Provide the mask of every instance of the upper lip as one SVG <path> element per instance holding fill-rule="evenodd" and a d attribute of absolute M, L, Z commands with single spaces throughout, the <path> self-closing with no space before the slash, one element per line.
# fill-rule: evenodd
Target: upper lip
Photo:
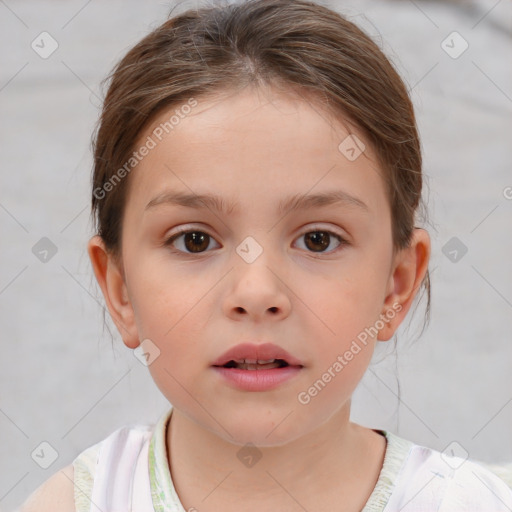
<path fill-rule="evenodd" d="M 286 350 L 274 344 L 270 343 L 255 344 L 249 343 L 242 343 L 231 348 L 221 355 L 213 364 L 213 366 L 222 366 L 232 360 L 234 361 L 249 360 L 261 360 L 263 361 L 275 359 L 281 359 L 292 366 L 303 366 L 302 362 L 288 353 Z"/>

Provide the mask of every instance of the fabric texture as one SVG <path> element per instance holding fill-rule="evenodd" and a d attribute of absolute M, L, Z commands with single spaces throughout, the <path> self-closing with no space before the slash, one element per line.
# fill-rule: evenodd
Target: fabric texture
<path fill-rule="evenodd" d="M 376 485 L 362 512 L 478 512 L 503 512 L 512 510 L 512 465 L 490 465 L 486 468 L 473 461 L 443 454 L 432 449 L 417 445 L 388 431 L 375 430 L 386 437 L 387 445 L 382 468 Z M 186 512 L 180 501 L 173 484 L 169 468 L 166 445 L 166 431 L 172 412 L 172 407 L 158 421 L 155 426 L 132 425 L 120 428 L 103 440 L 82 452 L 73 462 L 75 474 L 74 482 L 76 512 Z"/>
<path fill-rule="evenodd" d="M 494 473 L 507 483 L 507 484 L 512 490 L 512 462 L 510 463 L 495 464 L 479 461 L 475 461 L 480 465 L 488 469 Z"/>

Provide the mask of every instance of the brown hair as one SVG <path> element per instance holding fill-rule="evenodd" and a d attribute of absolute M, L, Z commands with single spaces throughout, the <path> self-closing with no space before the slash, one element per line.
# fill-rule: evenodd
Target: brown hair
<path fill-rule="evenodd" d="M 121 251 L 121 229 L 129 178 L 113 181 L 132 156 L 136 142 L 144 129 L 164 108 L 186 103 L 189 99 L 260 84 L 279 85 L 314 94 L 334 115 L 353 123 L 362 130 L 376 153 L 383 171 L 391 207 L 393 244 L 396 251 L 409 245 L 422 192 L 422 159 L 413 106 L 404 83 L 386 56 L 363 31 L 339 14 L 317 3 L 301 0 L 249 0 L 231 4 L 189 10 L 166 21 L 134 46 L 117 65 L 109 77 L 110 82 L 94 143 L 94 162 L 92 210 L 97 231 L 111 254 L 119 258 Z M 430 281 L 428 271 L 422 284 L 427 292 L 426 322 L 430 311 Z"/>

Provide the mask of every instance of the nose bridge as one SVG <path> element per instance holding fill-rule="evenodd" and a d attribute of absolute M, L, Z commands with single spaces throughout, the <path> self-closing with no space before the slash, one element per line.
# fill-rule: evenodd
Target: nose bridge
<path fill-rule="evenodd" d="M 282 259 L 278 254 L 278 248 L 272 249 L 268 246 L 271 236 L 258 235 L 248 236 L 234 249 L 236 253 L 234 263 L 233 283 L 226 299 L 226 306 L 230 315 L 235 312 L 258 316 L 263 315 L 267 312 L 276 313 L 287 315 L 291 306 L 290 300 L 283 279 L 279 277 L 278 267 L 282 269 Z"/>
<path fill-rule="evenodd" d="M 275 254 L 276 250 L 270 247 L 270 236 L 264 236 L 260 233 L 253 236 L 248 236 L 235 248 L 236 256 L 235 263 L 238 270 L 238 280 L 248 282 L 252 285 L 259 284 L 263 287 L 276 286 L 274 282 L 275 276 L 271 269 L 279 259 Z"/>

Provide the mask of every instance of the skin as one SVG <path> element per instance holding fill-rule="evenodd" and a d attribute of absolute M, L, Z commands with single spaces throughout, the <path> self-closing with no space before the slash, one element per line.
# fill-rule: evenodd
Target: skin
<path fill-rule="evenodd" d="M 389 340 L 403 320 L 426 273 L 431 244 L 425 230 L 415 229 L 410 247 L 397 252 L 393 251 L 390 207 L 380 169 L 369 142 L 362 156 L 351 162 L 337 148 L 350 131 L 364 141 L 364 135 L 345 120 L 331 118 L 313 101 L 274 89 L 262 88 L 198 99 L 198 105 L 132 171 L 122 231 L 122 260 L 117 264 L 97 235 L 91 239 L 87 250 L 109 310 L 126 346 L 133 349 L 148 338 L 161 352 L 148 368 L 155 382 L 174 408 L 167 436 L 171 475 L 185 509 L 212 510 L 334 510 L 342 498 L 345 510 L 360 510 L 369 498 L 381 469 L 386 446 L 384 436 L 350 421 L 350 397 L 369 365 L 376 342 Z M 244 392 L 227 384 L 210 366 L 228 348 L 251 340 L 277 343 L 305 365 L 298 375 L 272 391 Z M 380 315 L 392 310 L 394 303 L 402 308 L 307 405 L 296 399 L 325 373 L 366 327 L 374 326 Z M 229 213 L 164 204 L 145 210 L 146 205 L 163 190 L 217 194 L 240 208 Z M 364 202 L 366 209 L 347 203 L 276 214 L 277 203 L 290 195 L 322 192 L 342 190 Z M 209 234 L 202 253 L 191 253 L 182 235 L 171 246 L 163 243 L 181 227 Z M 254 238 L 264 251 L 253 263 L 246 263 L 235 250 L 248 235 Z M 242 465 L 236 454 L 248 441 L 257 446 L 262 457 L 251 469 Z M 324 253 L 303 234 L 327 230 L 347 240 L 342 246 L 332 234 Z M 160 114 L 140 136 L 140 143 L 174 112 L 176 106 Z"/>

